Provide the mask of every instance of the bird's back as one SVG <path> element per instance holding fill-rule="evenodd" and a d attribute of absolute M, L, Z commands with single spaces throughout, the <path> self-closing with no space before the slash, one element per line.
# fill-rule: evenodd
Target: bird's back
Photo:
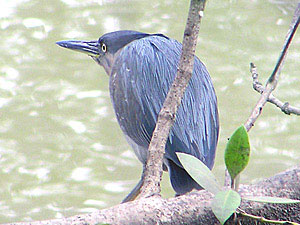
<path fill-rule="evenodd" d="M 159 113 L 172 82 L 176 74 L 181 51 L 181 44 L 175 40 L 163 36 L 153 35 L 131 42 L 122 49 L 113 66 L 110 78 L 110 89 L 111 97 L 118 121 L 123 131 L 132 144 L 136 151 L 141 151 L 137 155 L 144 164 L 147 156 L 147 150 L 157 119 Z M 219 129 L 217 102 L 213 86 L 209 75 L 203 63 L 195 56 L 193 75 L 186 90 L 182 103 L 178 109 L 176 116 L 176 120 L 170 132 L 169 138 L 166 145 L 165 162 L 168 167 L 173 187 L 177 193 L 186 192 L 190 187 L 186 189 L 181 185 L 189 185 L 186 179 L 191 179 L 183 169 L 175 153 L 176 152 L 183 152 L 194 156 L 201 160 L 210 168 L 212 168 L 214 161 Z M 186 175 L 185 179 L 179 178 Z"/>

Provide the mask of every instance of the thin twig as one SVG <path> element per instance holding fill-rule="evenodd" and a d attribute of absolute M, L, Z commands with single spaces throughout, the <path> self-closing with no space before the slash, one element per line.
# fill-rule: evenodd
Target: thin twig
<path fill-rule="evenodd" d="M 300 22 L 300 3 L 298 3 L 298 5 L 296 9 L 291 23 L 290 28 L 288 32 L 286 37 L 284 46 L 276 65 L 268 81 L 268 82 L 272 83 L 275 79 L 276 81 L 276 76 L 278 77 L 280 73 L 284 63 L 283 63 L 287 54 L 288 48 L 292 40 L 295 33 Z"/>
<path fill-rule="evenodd" d="M 251 114 L 245 124 L 244 124 L 248 132 L 250 130 L 261 113 L 262 110 L 264 106 L 268 100 L 272 92 L 276 88 L 280 73 L 282 68 L 284 64 L 284 60 L 287 54 L 288 48 L 296 31 L 300 21 L 300 3 L 299 3 L 296 10 L 292 20 L 291 25 L 287 34 L 283 48 L 273 72 L 269 78 L 262 93 L 261 92 L 261 96 L 256 105 L 252 111 Z"/>
<path fill-rule="evenodd" d="M 292 106 L 287 102 L 282 102 L 271 93 L 267 101 L 273 104 L 279 108 L 286 114 L 290 115 L 291 114 L 300 115 L 300 108 L 299 108 Z M 262 93 L 264 92 L 264 88 L 262 84 L 260 83 L 258 79 L 258 75 L 256 66 L 252 63 L 250 65 L 250 71 L 252 75 L 253 81 L 253 89 L 260 93 Z"/>
<path fill-rule="evenodd" d="M 286 224 L 296 225 L 300 225 L 299 223 L 289 221 L 285 221 L 273 220 L 265 218 L 261 216 L 257 216 L 250 214 L 247 213 L 243 210 L 242 210 L 239 208 L 236 213 L 241 216 L 250 218 L 257 221 L 264 223 L 279 224 L 283 224 L 288 225 Z"/>
<path fill-rule="evenodd" d="M 157 122 L 148 150 L 148 157 L 145 169 L 143 183 L 139 197 L 147 197 L 153 195 L 159 195 L 160 191 L 160 185 L 162 174 L 163 157 L 165 152 L 165 145 L 171 128 L 175 120 L 176 112 L 180 104 L 186 88 L 192 75 L 194 61 L 194 57 L 200 25 L 201 18 L 202 18 L 206 0 L 191 0 L 188 18 L 184 33 L 182 53 L 180 59 L 177 74 L 171 87 L 161 110 L 159 114 Z"/>

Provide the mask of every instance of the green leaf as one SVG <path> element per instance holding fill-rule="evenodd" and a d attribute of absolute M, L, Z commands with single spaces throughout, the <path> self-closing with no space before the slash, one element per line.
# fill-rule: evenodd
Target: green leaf
<path fill-rule="evenodd" d="M 222 190 L 214 175 L 208 167 L 201 161 L 195 157 L 194 156 L 183 153 L 178 153 L 177 151 L 177 155 L 184 168 L 195 181 L 206 190 L 214 194 L 215 194 Z"/>
<path fill-rule="evenodd" d="M 244 124 L 237 129 L 236 130 L 230 138 L 227 144 L 225 152 L 225 163 L 232 180 L 247 166 L 249 160 L 250 150 L 250 146 L 249 141 L 248 134 L 244 126 Z"/>
<path fill-rule="evenodd" d="M 251 201 L 266 203 L 270 203 L 285 204 L 289 204 L 300 203 L 300 200 L 296 200 L 287 198 L 274 197 L 264 196 L 251 196 L 247 197 L 243 197 L 244 200 Z"/>
<path fill-rule="evenodd" d="M 212 211 L 213 211 L 215 215 L 221 223 L 222 224 L 224 224 L 228 219 L 236 210 L 239 206 L 241 202 L 241 198 L 239 194 L 235 191 L 231 189 L 230 190 L 222 191 L 217 193 L 214 198 L 211 204 Z"/>

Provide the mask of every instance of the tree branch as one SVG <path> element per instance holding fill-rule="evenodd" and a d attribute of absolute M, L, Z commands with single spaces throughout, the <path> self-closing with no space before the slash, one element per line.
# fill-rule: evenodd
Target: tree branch
<path fill-rule="evenodd" d="M 157 194 L 159 195 L 160 191 L 160 185 L 162 174 L 162 170 L 163 158 L 165 150 L 165 145 L 169 135 L 169 132 L 175 120 L 177 108 L 179 107 L 186 88 L 192 75 L 194 61 L 194 57 L 197 41 L 200 25 L 201 18 L 202 18 L 206 0 L 191 0 L 189 12 L 186 27 L 184 32 L 183 47 L 178 69 L 177 74 L 171 87 L 161 110 L 159 114 L 157 123 L 149 146 L 147 164 L 146 163 L 143 185 L 139 197 L 145 197 Z"/>
<path fill-rule="evenodd" d="M 259 116 L 264 106 L 268 100 L 271 94 L 274 90 L 276 88 L 281 70 L 284 64 L 284 61 L 287 54 L 288 48 L 297 29 L 300 21 L 300 3 L 299 3 L 296 10 L 295 11 L 289 30 L 285 39 L 285 42 L 283 48 L 276 65 L 271 75 L 268 80 L 262 93 L 261 92 L 261 96 L 248 119 L 245 124 L 247 131 L 249 131 L 252 127 Z M 251 66 L 252 68 L 252 63 Z"/>
<path fill-rule="evenodd" d="M 210 225 L 219 224 L 210 207 L 210 202 L 214 196 L 206 191 L 202 190 L 175 198 L 165 199 L 155 196 L 147 198 L 142 198 L 135 201 L 117 205 L 110 208 L 101 210 L 88 214 L 72 216 L 72 217 L 51 220 L 30 222 L 12 223 L 9 225 L 68 225 L 72 224 L 81 225 L 112 224 L 116 225 L 131 224 L 147 224 L 151 225 L 158 224 L 187 224 L 203 224 Z M 286 171 L 264 180 L 256 184 L 250 185 L 240 185 L 240 194 L 243 196 L 275 196 L 296 199 L 300 199 L 300 165 L 297 167 Z M 258 215 L 268 219 L 293 221 L 295 222 L 300 221 L 300 204 L 265 204 L 247 201 L 243 201 L 240 207 L 243 211 L 253 215 Z M 241 217 L 240 220 L 242 224 L 263 224 L 252 219 Z"/>
<path fill-rule="evenodd" d="M 267 101 L 273 104 L 279 108 L 286 114 L 290 115 L 291 114 L 300 115 L 300 108 L 297 108 L 292 106 L 287 102 L 284 103 L 277 98 L 271 93 Z M 253 81 L 253 86 L 254 90 L 255 90 L 260 93 L 260 94 L 264 92 L 264 88 L 262 84 L 260 83 L 258 79 L 258 75 L 256 66 L 252 63 L 250 65 L 250 71 L 252 75 Z"/>

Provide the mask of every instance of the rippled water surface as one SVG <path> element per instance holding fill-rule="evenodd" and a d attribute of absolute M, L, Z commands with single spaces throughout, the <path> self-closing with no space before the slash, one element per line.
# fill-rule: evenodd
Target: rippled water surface
<path fill-rule="evenodd" d="M 140 178 L 141 166 L 123 137 L 116 121 L 111 105 L 108 90 L 108 78 L 103 69 L 86 56 L 57 47 L 55 41 L 67 39 L 96 39 L 104 33 L 120 29 L 130 29 L 153 33 L 161 32 L 178 40 L 182 39 L 188 7 L 187 1 L 138 0 L 134 1 L 110 0 L 97 1 L 65 0 L 40 1 L 35 0 L 0 0 L 0 185 L 0 222 L 24 221 L 56 218 L 94 211 L 119 203 Z M 218 95 L 221 126 L 220 140 L 214 172 L 221 181 L 224 172 L 223 152 L 227 139 L 237 126 L 244 123 L 259 96 L 252 88 L 251 77 L 249 73 L 249 63 L 253 62 L 257 65 L 261 81 L 264 82 L 274 67 L 293 13 L 293 7 L 296 1 L 250 1 L 219 1 L 208 2 L 201 28 L 197 54 L 207 66 L 210 72 Z M 298 163 L 300 158 L 299 147 L 300 121 L 298 117 L 285 115 L 272 105 L 267 105 L 250 134 L 252 150 L 250 163 L 241 178 L 242 182 L 249 183 L 274 174 Z M 299 76 L 300 60 L 300 37 L 298 32 L 292 45 L 277 89 L 274 94 L 283 100 L 300 107 L 300 80 Z M 166 175 L 163 181 L 163 195 L 168 198 L 174 194 Z"/>

